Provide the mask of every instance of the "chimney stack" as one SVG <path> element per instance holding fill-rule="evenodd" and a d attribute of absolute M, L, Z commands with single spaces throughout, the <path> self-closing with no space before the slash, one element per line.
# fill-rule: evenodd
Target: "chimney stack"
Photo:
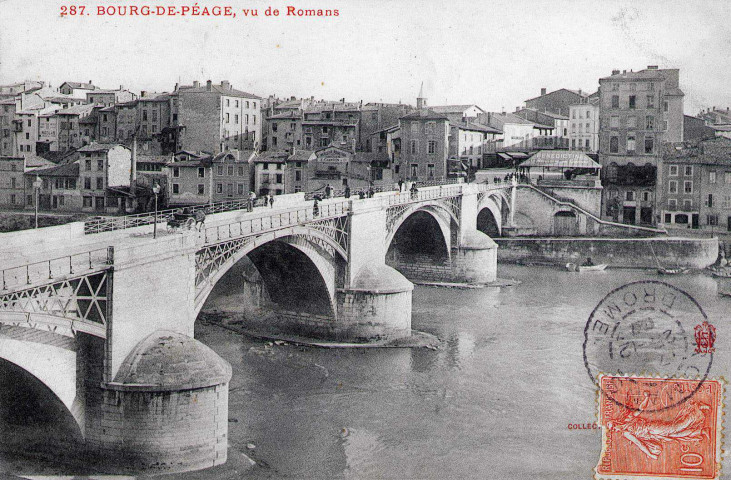
<path fill-rule="evenodd" d="M 120 84 L 119 89 L 121 92 L 124 88 L 124 86 L 122 85 L 121 86 Z"/>
<path fill-rule="evenodd" d="M 200 82 L 197 80 L 193 82 L 193 87 L 196 88 L 200 88 Z"/>
<path fill-rule="evenodd" d="M 658 65 L 648 65 L 647 68 L 649 70 L 658 70 Z"/>
<path fill-rule="evenodd" d="M 612 75 L 618 75 L 620 72 L 621 71 L 617 69 L 613 69 L 615 70 L 612 70 Z"/>
<path fill-rule="evenodd" d="M 546 95 L 547 91 L 547 90 L 545 87 L 540 89 L 541 95 L 542 96 Z"/>
<path fill-rule="evenodd" d="M 212 91 L 212 82 L 211 80 L 207 80 L 206 85 L 206 90 L 208 91 Z"/>

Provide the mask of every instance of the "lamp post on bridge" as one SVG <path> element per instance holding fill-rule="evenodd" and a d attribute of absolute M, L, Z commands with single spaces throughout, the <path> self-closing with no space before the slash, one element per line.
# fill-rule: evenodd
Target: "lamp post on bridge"
<path fill-rule="evenodd" d="M 154 220 L 153 235 L 153 239 L 156 239 L 156 234 L 158 218 L 158 196 L 161 191 L 160 185 L 156 182 L 152 188 L 155 198 L 155 207 Z"/>
<path fill-rule="evenodd" d="M 35 197 L 35 216 L 34 214 L 35 220 L 35 229 L 38 229 L 39 202 L 40 192 L 42 182 L 41 178 L 37 175 L 35 180 L 33 184 Z"/>

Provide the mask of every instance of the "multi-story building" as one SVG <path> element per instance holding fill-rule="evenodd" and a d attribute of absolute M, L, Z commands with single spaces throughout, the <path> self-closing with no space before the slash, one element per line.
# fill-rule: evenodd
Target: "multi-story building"
<path fill-rule="evenodd" d="M 88 83 L 76 82 L 65 82 L 60 85 L 59 89 L 60 93 L 76 98 L 86 98 L 86 93 L 90 91 L 97 90 L 97 87 L 93 85 L 92 81 L 90 79 Z"/>
<path fill-rule="evenodd" d="M 450 122 L 447 116 L 435 112 L 427 108 L 421 108 L 400 118 L 400 134 L 402 145 L 401 155 L 398 166 L 395 166 L 394 170 L 398 178 L 415 181 L 432 181 L 445 179 L 449 173 L 449 167 L 448 163 L 450 151 L 449 137 L 450 133 Z"/>
<path fill-rule="evenodd" d="M 584 103 L 580 103 L 569 106 L 569 128 L 570 150 L 579 150 L 592 153 L 598 153 L 599 147 L 599 96 L 594 96 L 586 98 Z"/>
<path fill-rule="evenodd" d="M 290 156 L 289 153 L 283 150 L 268 150 L 258 155 L 254 160 L 254 165 L 255 169 L 254 178 L 254 184 L 255 190 L 258 195 L 266 195 L 268 194 L 277 195 L 294 192 L 294 188 L 290 188 L 291 192 L 287 191 L 288 187 L 286 181 L 287 179 L 285 173 L 287 169 L 287 161 Z M 306 167 L 302 172 L 306 174 Z"/>
<path fill-rule="evenodd" d="M 215 153 L 219 153 L 228 149 L 247 150 L 258 150 L 260 146 L 261 132 L 260 97 L 234 89 L 228 81 L 223 81 L 218 85 L 214 85 L 209 79 L 203 87 L 197 81 L 191 86 L 180 87 L 173 94 L 173 101 L 171 115 L 174 127 L 180 127 L 181 131 L 177 140 L 178 148 Z"/>
<path fill-rule="evenodd" d="M 302 192 L 308 192 L 312 190 L 309 183 L 310 167 L 316 160 L 316 155 L 314 151 L 310 150 L 295 150 L 288 158 L 285 166 L 284 193 L 288 194 Z M 257 177 L 263 180 L 263 175 Z"/>
<path fill-rule="evenodd" d="M 472 171 L 482 166 L 483 150 L 486 140 L 490 137 L 493 139 L 500 132 L 493 128 L 470 122 L 450 122 L 449 153 L 451 159 L 458 160 L 459 164 Z"/>
<path fill-rule="evenodd" d="M 398 124 L 399 118 L 413 110 L 413 107 L 403 104 L 375 103 L 368 103 L 360 108 L 359 132 L 359 140 L 356 149 L 360 151 L 371 152 L 377 150 L 370 144 L 373 134 L 391 126 Z"/>
<path fill-rule="evenodd" d="M 131 183 L 132 169 L 132 157 L 130 149 L 120 144 L 110 143 L 93 143 L 82 147 L 77 150 L 79 157 L 78 161 L 80 169 L 79 179 L 82 196 L 82 210 L 86 211 L 115 212 L 124 212 L 133 208 L 131 196 L 122 193 L 125 186 L 128 192 Z"/>
<path fill-rule="evenodd" d="M 731 231 L 731 140 L 723 138 L 716 138 L 707 140 L 674 144 L 666 144 L 660 166 L 663 182 L 658 189 L 658 204 L 663 225 L 668 228 L 686 228 Z"/>
<path fill-rule="evenodd" d="M 301 111 L 291 110 L 275 114 L 267 118 L 267 123 L 268 127 L 267 138 L 268 149 L 273 150 L 282 150 L 291 154 L 297 148 L 302 148 L 303 120 L 303 115 Z"/>
<path fill-rule="evenodd" d="M 94 105 L 84 104 L 57 111 L 54 115 L 56 117 L 58 136 L 58 150 L 66 150 L 79 148 L 84 145 L 90 143 L 91 136 L 86 134 L 85 128 L 82 120 L 92 115 L 95 110 Z"/>
<path fill-rule="evenodd" d="M 688 115 L 684 115 L 683 128 L 683 140 L 687 142 L 696 142 L 702 140 L 713 139 L 716 135 L 716 130 L 710 126 L 706 125 L 706 122 L 701 118 Z"/>
<path fill-rule="evenodd" d="M 679 69 L 660 69 L 656 66 L 650 66 L 646 69 L 636 72 L 614 70 L 611 76 L 600 79 L 600 105 L 599 160 L 604 172 L 604 215 L 614 220 L 630 224 L 653 224 L 660 221 L 653 199 L 645 201 L 647 190 L 654 191 L 655 184 L 662 184 L 662 172 L 657 172 L 658 161 L 662 154 L 662 145 L 667 142 L 679 142 L 683 140 L 683 93 L 679 87 Z"/>
<path fill-rule="evenodd" d="M 303 149 L 314 149 L 323 148 L 331 145 L 355 151 L 359 137 L 360 103 L 346 103 L 343 98 L 340 102 L 328 102 L 311 105 L 304 110 L 304 116 L 302 124 L 303 134 Z"/>
<path fill-rule="evenodd" d="M 137 95 L 125 89 L 120 85 L 119 89 L 115 90 L 94 89 L 86 92 L 86 97 L 87 103 L 104 106 L 111 106 L 118 103 L 124 103 L 134 101 Z"/>
<path fill-rule="evenodd" d="M 562 88 L 552 92 L 548 93 L 546 88 L 541 88 L 541 95 L 524 101 L 525 107 L 542 112 L 550 112 L 559 114 L 565 116 L 569 115 L 570 106 L 576 104 L 581 103 L 588 95 L 580 90 L 573 90 Z"/>
<path fill-rule="evenodd" d="M 0 100 L 0 156 L 14 156 L 17 150 L 15 144 L 17 132 L 22 130 L 22 125 L 15 121 L 16 104 L 15 97 Z"/>
<path fill-rule="evenodd" d="M 0 205 L 13 208 L 20 208 L 24 206 L 25 202 L 25 183 L 23 175 L 24 171 L 24 157 L 16 157 L 0 156 Z"/>
<path fill-rule="evenodd" d="M 75 211 L 82 211 L 82 192 L 79 180 L 80 166 L 78 160 L 62 164 L 25 171 L 25 179 L 26 207 L 34 209 L 37 197 L 39 209 L 46 210 Z M 40 180 L 38 191 L 34 191 L 36 180 Z"/>
<path fill-rule="evenodd" d="M 550 135 L 539 135 L 534 138 L 533 142 L 534 148 L 544 148 L 565 149 L 569 147 L 569 117 L 548 111 L 542 112 L 532 108 L 525 108 L 516 110 L 515 115 L 537 124 L 537 130 L 550 131 Z M 543 126 L 552 127 L 551 129 L 541 128 Z"/>
<path fill-rule="evenodd" d="M 167 204 L 172 205 L 200 205 L 228 200 L 245 199 L 251 190 L 250 169 L 256 155 L 254 151 L 232 151 L 222 152 L 215 155 L 196 153 L 182 151 L 175 155 L 173 161 L 165 165 L 165 171 L 169 188 L 167 195 Z"/>
<path fill-rule="evenodd" d="M 521 150 L 533 150 L 533 138 L 542 133 L 551 131 L 554 127 L 540 125 L 518 116 L 512 113 L 500 112 L 488 112 L 478 118 L 478 123 L 488 126 L 499 132 L 502 132 L 502 149 Z"/>

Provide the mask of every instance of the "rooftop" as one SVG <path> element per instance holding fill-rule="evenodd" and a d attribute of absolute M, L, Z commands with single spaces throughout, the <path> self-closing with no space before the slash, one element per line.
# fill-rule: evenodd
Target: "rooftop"
<path fill-rule="evenodd" d="M 444 114 L 436 112 L 430 108 L 422 108 L 414 111 L 399 118 L 401 119 L 408 120 L 450 120 Z"/>
<path fill-rule="evenodd" d="M 178 93 L 180 94 L 203 93 L 214 93 L 227 96 L 260 100 L 262 97 L 235 89 L 231 86 L 227 87 L 220 84 L 211 84 L 210 91 L 207 85 L 203 85 L 199 87 L 181 87 Z"/>
<path fill-rule="evenodd" d="M 580 168 L 601 169 L 600 165 L 583 152 L 563 150 L 541 150 L 519 165 L 521 167 L 544 167 L 567 168 Z"/>
<path fill-rule="evenodd" d="M 564 88 L 561 88 L 554 91 L 545 94 L 530 98 L 524 101 L 526 102 L 540 98 L 546 96 L 554 94 L 558 92 L 564 91 L 569 92 L 581 97 L 586 97 L 590 95 L 585 92 L 581 90 L 576 90 Z"/>
<path fill-rule="evenodd" d="M 466 110 L 470 108 L 474 107 L 478 108 L 481 112 L 485 112 L 474 104 L 470 104 L 468 105 L 454 105 L 434 106 L 430 106 L 427 108 L 439 114 L 456 113 L 462 113 Z"/>
<path fill-rule="evenodd" d="M 25 175 L 33 175 L 55 177 L 79 177 L 80 167 L 78 162 L 64 164 L 43 168 L 37 168 L 27 171 Z"/>
<path fill-rule="evenodd" d="M 294 161 L 308 161 L 312 156 L 315 152 L 312 150 L 295 150 L 292 154 L 288 159 Z"/>
<path fill-rule="evenodd" d="M 82 147 L 77 150 L 80 152 L 92 152 L 107 151 L 115 147 L 124 145 L 117 143 L 108 143 L 94 142 L 90 144 Z"/>

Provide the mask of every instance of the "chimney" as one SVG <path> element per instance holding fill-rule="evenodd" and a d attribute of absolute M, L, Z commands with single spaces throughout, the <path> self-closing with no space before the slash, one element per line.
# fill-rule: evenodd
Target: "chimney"
<path fill-rule="evenodd" d="M 579 89 L 578 91 L 579 95 L 582 95 L 582 89 Z"/>
<path fill-rule="evenodd" d="M 341 100 L 341 104 L 342 102 L 344 105 L 345 101 L 345 98 L 342 98 Z"/>
<path fill-rule="evenodd" d="M 658 65 L 648 65 L 647 68 L 647 70 L 658 70 Z"/>
<path fill-rule="evenodd" d="M 147 96 L 147 92 L 145 91 L 141 91 L 140 94 L 140 98 L 145 98 Z"/>
<path fill-rule="evenodd" d="M 137 153 L 137 137 L 136 132 L 133 136 L 132 150 L 131 155 L 130 183 L 133 189 L 136 182 L 137 171 L 136 173 Z"/>
<path fill-rule="evenodd" d="M 612 75 L 618 75 L 620 72 L 621 71 L 617 69 L 613 69 L 615 70 L 612 70 Z"/>
<path fill-rule="evenodd" d="M 89 80 L 88 83 L 89 84 L 91 85 L 92 84 L 92 80 Z"/>
<path fill-rule="evenodd" d="M 178 91 L 179 87 L 179 85 L 180 84 L 176 83 L 174 89 L 174 91 Z"/>
<path fill-rule="evenodd" d="M 206 90 L 208 91 L 212 91 L 212 82 L 211 80 L 207 80 L 206 85 Z"/>
<path fill-rule="evenodd" d="M 624 69 L 622 73 L 625 74 L 628 72 L 625 70 Z"/>
<path fill-rule="evenodd" d="M 196 80 L 196 81 L 193 82 L 193 87 L 196 88 L 200 88 L 200 82 Z"/>
<path fill-rule="evenodd" d="M 227 80 L 223 80 L 222 79 L 221 84 L 222 89 L 227 90 L 231 90 L 231 86 L 229 81 Z"/>
<path fill-rule="evenodd" d="M 121 86 L 120 84 L 119 89 L 121 92 L 124 88 L 124 86 L 122 85 Z"/>
<path fill-rule="evenodd" d="M 541 95 L 542 96 L 546 95 L 547 91 L 547 90 L 545 87 L 540 89 Z"/>

